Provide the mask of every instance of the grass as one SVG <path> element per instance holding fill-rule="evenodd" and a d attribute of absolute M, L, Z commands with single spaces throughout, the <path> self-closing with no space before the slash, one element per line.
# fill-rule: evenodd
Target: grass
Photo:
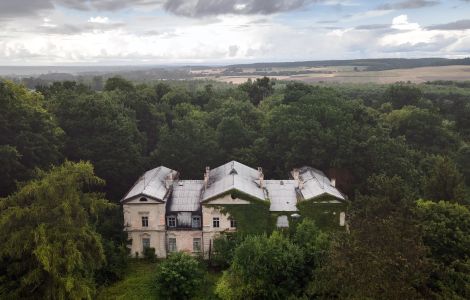
<path fill-rule="evenodd" d="M 111 285 L 103 288 L 96 299 L 130 299 L 128 300 L 137 299 L 156 299 L 156 290 L 153 283 L 155 269 L 158 263 L 152 263 L 145 261 L 132 259 L 129 264 L 128 272 L 122 280 Z"/>
<path fill-rule="evenodd" d="M 132 259 L 129 263 L 129 267 L 123 279 L 109 286 L 103 287 L 99 293 L 97 299 L 100 300 L 114 299 L 118 300 L 149 299 L 158 299 L 154 281 L 154 275 L 158 262 L 154 263 L 142 260 Z M 218 299 L 214 294 L 215 286 L 222 273 L 219 272 L 208 270 L 205 274 L 203 287 L 198 292 L 195 297 L 195 299 Z"/>

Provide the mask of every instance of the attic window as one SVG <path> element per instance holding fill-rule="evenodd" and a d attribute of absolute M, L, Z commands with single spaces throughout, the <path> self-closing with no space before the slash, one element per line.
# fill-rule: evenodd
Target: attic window
<path fill-rule="evenodd" d="M 143 197 L 142 197 L 138 200 L 141 202 L 147 202 L 148 201 L 147 198 Z"/>
<path fill-rule="evenodd" d="M 232 168 L 229 174 L 231 175 L 235 175 L 238 174 L 238 173 L 235 168 Z"/>

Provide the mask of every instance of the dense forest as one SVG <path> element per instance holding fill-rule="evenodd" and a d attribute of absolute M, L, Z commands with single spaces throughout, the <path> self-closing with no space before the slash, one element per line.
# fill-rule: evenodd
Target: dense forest
<path fill-rule="evenodd" d="M 262 166 L 267 178 L 283 178 L 292 168 L 307 165 L 315 167 L 336 178 L 338 187 L 349 196 L 348 231 L 324 230 L 305 218 L 292 230 L 255 235 L 223 237 L 217 244 L 219 255 L 210 262 L 200 263 L 179 254 L 159 265 L 154 281 L 161 297 L 189 298 L 201 283 L 195 277 L 209 266 L 223 272 L 216 285 L 213 297 L 230 299 L 470 299 L 470 83 L 430 82 L 426 84 L 362 85 L 339 84 L 326 86 L 258 79 L 238 86 L 208 81 L 161 81 L 138 85 L 117 76 L 106 80 L 102 90 L 72 81 L 59 82 L 30 89 L 10 81 L 0 81 L 0 273 L 0 299 L 93 299 L 101 288 L 123 278 L 129 263 L 119 201 L 137 178 L 146 170 L 162 165 L 181 171 L 182 178 L 202 178 L 205 166 L 217 166 L 234 159 L 251 166 Z M 181 278 L 179 271 L 186 277 L 177 290 L 166 288 Z"/>

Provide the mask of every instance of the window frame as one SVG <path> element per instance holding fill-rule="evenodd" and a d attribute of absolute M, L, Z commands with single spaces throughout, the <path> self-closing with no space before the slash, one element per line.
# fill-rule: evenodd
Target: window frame
<path fill-rule="evenodd" d="M 168 216 L 167 219 L 167 226 L 170 228 L 176 228 L 177 226 L 177 221 L 176 216 Z"/>
<path fill-rule="evenodd" d="M 212 227 L 215 228 L 220 228 L 220 218 L 218 217 L 213 217 L 213 218 L 212 222 L 213 220 Z"/>
<path fill-rule="evenodd" d="M 198 253 L 202 252 L 202 239 L 200 238 L 193 238 L 193 252 Z M 197 245 L 197 247 L 194 246 Z"/>
<path fill-rule="evenodd" d="M 192 216 L 192 228 L 200 228 L 201 226 L 201 217 L 199 216 Z M 196 218 L 197 220 L 197 225 L 195 222 Z"/>
<path fill-rule="evenodd" d="M 235 219 L 231 218 L 230 219 L 230 228 L 237 228 L 237 223 Z"/>
<path fill-rule="evenodd" d="M 168 240 L 168 252 L 172 253 L 173 252 L 177 252 L 177 248 L 176 237 L 169 237 Z"/>
<path fill-rule="evenodd" d="M 150 242 L 151 242 L 149 237 L 146 237 L 142 238 L 142 248 L 144 252 L 146 248 L 150 248 L 151 246 Z M 148 245 L 147 243 L 146 241 L 148 241 Z"/>
<path fill-rule="evenodd" d="M 145 228 L 149 227 L 149 217 L 147 216 L 141 216 L 141 219 L 142 227 L 146 227 Z"/>

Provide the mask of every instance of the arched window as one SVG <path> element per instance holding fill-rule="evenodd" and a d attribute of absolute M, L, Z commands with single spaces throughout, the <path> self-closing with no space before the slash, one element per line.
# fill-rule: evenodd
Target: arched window
<path fill-rule="evenodd" d="M 147 198 L 143 197 L 142 196 L 139 200 L 140 202 L 144 202 L 148 201 Z"/>

